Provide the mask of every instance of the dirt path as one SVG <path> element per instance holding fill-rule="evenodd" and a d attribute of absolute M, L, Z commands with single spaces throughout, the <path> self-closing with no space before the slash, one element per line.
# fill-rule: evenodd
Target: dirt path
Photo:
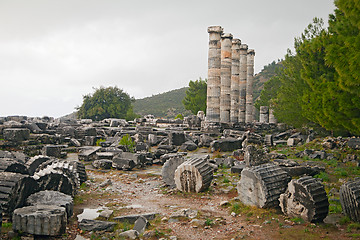
<path fill-rule="evenodd" d="M 145 169 L 127 172 L 114 170 L 104 171 L 95 170 L 88 166 L 88 175 L 91 182 L 87 188 L 80 190 L 75 207 L 78 214 L 83 208 L 92 208 L 107 207 L 115 212 L 112 216 L 118 216 L 131 214 L 155 212 L 159 214 L 157 218 L 151 222 L 148 233 L 143 236 L 152 236 L 147 239 L 169 238 L 174 235 L 179 239 L 307 239 L 348 239 L 349 235 L 343 229 L 333 226 L 309 224 L 297 224 L 287 219 L 279 212 L 248 207 L 244 207 L 241 203 L 237 203 L 234 199 L 237 195 L 235 187 L 239 176 L 229 174 L 229 169 L 222 169 L 214 178 L 211 190 L 204 193 L 182 193 L 176 190 L 165 187 L 160 177 L 161 167 L 154 165 Z M 199 211 L 195 220 L 188 218 L 171 218 L 172 214 L 180 209 L 189 209 Z M 99 186 L 110 178 L 112 184 L 103 187 Z M 226 206 L 219 206 L 224 201 L 231 202 Z M 90 237 L 90 233 L 80 233 L 86 237 Z M 237 210 L 238 215 L 234 216 L 230 213 Z M 96 237 L 92 239 L 103 239 Z M 236 204 L 240 209 L 236 209 Z"/>

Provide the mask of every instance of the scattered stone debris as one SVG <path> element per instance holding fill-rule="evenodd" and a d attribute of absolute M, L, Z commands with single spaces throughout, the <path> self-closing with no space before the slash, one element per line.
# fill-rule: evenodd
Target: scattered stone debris
<path fill-rule="evenodd" d="M 238 184 L 237 188 L 240 200 L 245 204 L 256 206 L 262 208 L 268 208 L 272 207 L 275 208 L 279 207 L 279 196 L 286 191 L 287 184 L 291 179 L 289 175 L 278 166 L 269 163 L 253 167 L 248 167 L 242 170 L 241 174 L 241 178 Z"/>
<path fill-rule="evenodd" d="M 297 217 L 302 219 L 308 222 L 322 222 L 328 214 L 329 210 L 329 203 L 327 195 L 324 187 L 320 180 L 313 178 L 309 176 L 306 176 L 301 178 L 292 180 L 288 183 L 288 187 L 285 193 L 281 194 L 279 199 L 281 208 L 284 214 L 288 216 L 293 218 Z"/>
<path fill-rule="evenodd" d="M 340 200 L 342 208 L 345 214 L 352 220 L 358 222 L 360 222 L 360 200 L 359 196 L 360 190 L 360 178 L 357 178 L 352 181 L 349 181 L 343 184 L 340 188 Z"/>

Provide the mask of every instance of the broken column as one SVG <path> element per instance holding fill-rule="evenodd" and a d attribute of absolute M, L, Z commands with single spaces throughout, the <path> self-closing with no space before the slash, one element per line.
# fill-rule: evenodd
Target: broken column
<path fill-rule="evenodd" d="M 269 123 L 276 124 L 277 122 L 277 120 L 274 115 L 274 110 L 270 108 L 269 111 Z"/>
<path fill-rule="evenodd" d="M 305 176 L 298 179 L 291 180 L 288 184 L 288 188 L 285 193 L 281 194 L 279 199 L 281 208 L 284 214 L 292 218 L 298 217 L 308 222 L 322 222 L 327 215 L 329 211 L 329 204 L 327 195 L 323 184 L 317 179 L 313 178 L 309 176 Z"/>
<path fill-rule="evenodd" d="M 249 49 L 247 53 L 247 73 L 246 92 L 246 104 L 245 121 L 246 123 L 250 123 L 254 120 L 253 113 L 253 81 L 254 75 L 253 77 L 254 71 L 254 60 L 255 52 L 253 49 Z"/>
<path fill-rule="evenodd" d="M 269 163 L 253 167 L 247 167 L 242 170 L 241 174 L 241 178 L 238 184 L 237 188 L 239 195 L 240 201 L 247 205 L 256 206 L 260 208 L 279 207 L 279 199 L 280 195 L 286 191 L 287 185 L 291 178 L 287 173 L 278 166 Z"/>
<path fill-rule="evenodd" d="M 212 26 L 208 28 L 209 38 L 209 42 L 208 65 L 208 70 L 207 93 L 207 101 L 206 120 L 209 122 L 220 122 L 220 89 L 221 83 L 220 79 L 221 57 L 221 35 L 224 29 L 220 26 Z"/>
<path fill-rule="evenodd" d="M 232 123 L 236 123 L 238 122 L 239 110 L 239 72 L 240 52 L 240 46 L 241 42 L 240 39 L 233 39 L 232 42 L 232 56 L 231 77 L 231 101 L 230 118 L 230 122 Z"/>
<path fill-rule="evenodd" d="M 245 44 L 241 44 L 240 47 L 240 58 L 239 65 L 240 63 L 239 76 L 239 117 L 238 121 L 241 123 L 245 123 L 246 100 L 246 89 L 247 69 L 247 54 L 248 46 Z"/>
<path fill-rule="evenodd" d="M 200 192 L 206 190 L 210 186 L 213 176 L 213 172 L 212 168 L 208 165 L 207 161 L 207 157 L 194 157 L 182 163 L 176 170 L 174 176 L 175 184 L 178 190 L 185 192 Z"/>
<path fill-rule="evenodd" d="M 347 182 L 343 184 L 340 188 L 340 201 L 343 211 L 345 214 L 347 216 L 352 220 L 356 222 L 360 222 L 360 178 L 354 178 L 356 179 Z"/>
<path fill-rule="evenodd" d="M 259 122 L 262 123 L 269 123 L 269 107 L 267 106 L 260 106 L 260 111 Z"/>
<path fill-rule="evenodd" d="M 232 57 L 232 53 L 231 49 L 232 45 L 232 40 L 233 36 L 229 33 L 224 33 L 221 38 L 221 82 L 220 105 L 220 123 L 230 123 L 230 116 L 231 100 L 230 96 L 231 90 L 231 73 Z"/>

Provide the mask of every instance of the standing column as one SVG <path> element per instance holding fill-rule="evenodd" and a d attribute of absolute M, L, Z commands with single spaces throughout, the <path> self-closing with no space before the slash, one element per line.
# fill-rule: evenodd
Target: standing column
<path fill-rule="evenodd" d="M 269 107 L 267 106 L 260 106 L 260 110 L 259 121 L 261 123 L 269 123 Z"/>
<path fill-rule="evenodd" d="M 248 50 L 247 59 L 247 73 L 246 92 L 246 106 L 245 121 L 246 123 L 250 123 L 254 120 L 253 113 L 253 82 L 254 64 L 254 60 L 255 52 L 252 48 Z"/>
<path fill-rule="evenodd" d="M 231 102 L 230 98 L 231 86 L 231 74 L 232 54 L 231 50 L 232 44 L 232 38 L 233 38 L 232 34 L 227 33 L 222 35 L 221 40 L 221 84 L 220 107 L 220 123 L 230 123 L 230 114 Z"/>
<path fill-rule="evenodd" d="M 230 122 L 232 123 L 236 123 L 238 122 L 239 110 L 239 72 L 240 52 L 240 48 L 241 40 L 239 39 L 233 39 L 232 42 L 232 56 L 231 77 L 231 101 L 230 118 Z"/>
<path fill-rule="evenodd" d="M 220 79 L 221 65 L 221 35 L 224 29 L 220 26 L 212 26 L 208 27 L 209 39 L 208 66 L 208 70 L 207 93 L 207 102 L 206 117 L 206 121 L 211 122 L 220 122 L 220 89 L 221 83 Z"/>
<path fill-rule="evenodd" d="M 240 47 L 240 63 L 239 82 L 239 96 L 240 94 L 239 101 L 239 122 L 241 123 L 245 123 L 246 100 L 246 89 L 247 69 L 247 56 L 248 46 L 245 44 L 241 44 Z"/>

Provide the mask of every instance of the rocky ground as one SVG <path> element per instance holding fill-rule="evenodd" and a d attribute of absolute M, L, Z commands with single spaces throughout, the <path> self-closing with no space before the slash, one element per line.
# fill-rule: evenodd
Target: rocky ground
<path fill-rule="evenodd" d="M 118 235 L 124 231 L 132 229 L 133 224 L 119 223 L 112 232 L 94 231 L 95 232 L 81 231 L 78 227 L 78 218 L 84 216 L 101 220 L 107 219 L 95 216 L 106 209 L 114 211 L 107 221 L 114 221 L 114 217 L 132 214 L 157 213 L 156 218 L 152 220 L 144 233 L 140 235 L 140 239 L 351 239 L 359 237 L 359 225 L 355 223 L 345 223 L 340 221 L 345 217 L 339 213 L 331 214 L 325 219 L 325 223 L 316 224 L 306 223 L 299 219 L 291 219 L 284 216 L 280 210 L 260 209 L 243 205 L 237 198 L 236 184 L 239 180 L 239 174 L 231 174 L 229 168 L 219 168 L 215 175 L 210 189 L 202 193 L 183 193 L 165 186 L 161 178 L 161 165 L 155 165 L 141 169 L 134 169 L 130 171 L 108 170 L 95 170 L 90 164 L 86 166 L 89 179 L 81 188 L 75 198 L 75 204 L 74 215 L 71 219 L 66 232 L 63 236 L 43 239 L 81 239 L 80 235 L 86 239 L 123 239 Z M 4 222 L 2 231 L 4 239 L 8 230 Z M 20 239 L 26 239 L 24 234 Z M 31 235 L 28 239 L 33 239 Z"/>

